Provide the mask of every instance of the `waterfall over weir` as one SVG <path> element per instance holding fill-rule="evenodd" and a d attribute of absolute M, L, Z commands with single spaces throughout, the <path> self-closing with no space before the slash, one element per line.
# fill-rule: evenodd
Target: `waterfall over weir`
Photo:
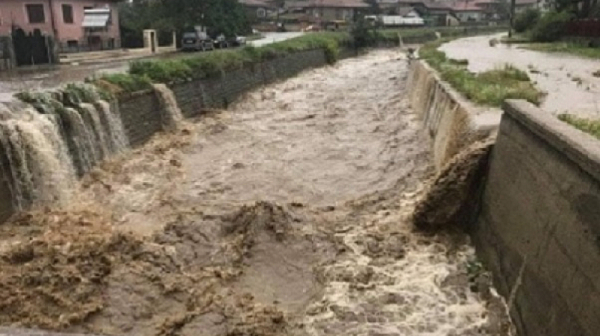
<path fill-rule="evenodd" d="M 94 86 L 82 84 L 71 84 L 62 89 L 51 92 L 25 93 L 18 95 L 23 102 L 14 102 L 0 106 L 0 159 L 2 171 L 8 181 L 15 209 L 22 209 L 32 205 L 63 204 L 70 201 L 77 176 L 86 173 L 102 160 L 129 147 L 116 105 L 101 99 Z"/>

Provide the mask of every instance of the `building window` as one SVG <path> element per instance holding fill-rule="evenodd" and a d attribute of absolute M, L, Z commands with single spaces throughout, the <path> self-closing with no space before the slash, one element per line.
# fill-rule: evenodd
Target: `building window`
<path fill-rule="evenodd" d="M 34 24 L 45 23 L 45 17 L 44 6 L 41 4 L 27 4 L 26 7 L 29 23 Z"/>
<path fill-rule="evenodd" d="M 70 5 L 63 4 L 62 7 L 63 21 L 68 24 L 72 24 L 74 23 L 73 12 L 73 7 Z"/>

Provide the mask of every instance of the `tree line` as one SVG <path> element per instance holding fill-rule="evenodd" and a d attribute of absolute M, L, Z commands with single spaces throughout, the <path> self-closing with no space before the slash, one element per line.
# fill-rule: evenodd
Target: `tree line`
<path fill-rule="evenodd" d="M 250 29 L 245 10 L 237 0 L 134 0 L 120 4 L 120 22 L 122 43 L 124 47 L 133 48 L 143 46 L 143 29 L 153 29 L 157 30 L 160 45 L 170 44 L 172 40 L 172 32 L 177 32 L 179 37 L 183 32 L 193 30 L 195 26 L 202 26 L 207 27 L 209 35 L 223 34 L 228 37 L 250 33 Z"/>

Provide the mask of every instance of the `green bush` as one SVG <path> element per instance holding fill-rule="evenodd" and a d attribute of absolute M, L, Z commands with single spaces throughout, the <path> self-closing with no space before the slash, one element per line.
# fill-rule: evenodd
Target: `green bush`
<path fill-rule="evenodd" d="M 351 27 L 350 32 L 353 42 L 355 48 L 364 48 L 373 45 L 377 40 L 377 35 L 373 31 L 373 30 L 362 16 L 359 16 L 355 23 Z"/>
<path fill-rule="evenodd" d="M 117 93 L 119 91 L 134 92 L 139 91 L 146 90 L 151 88 L 151 79 L 144 75 L 138 75 L 122 73 L 116 73 L 114 74 L 106 74 L 93 82 L 101 88 L 113 93 Z"/>
<path fill-rule="evenodd" d="M 535 26 L 539 19 L 540 19 L 541 15 L 540 10 L 530 8 L 520 13 L 515 17 L 514 24 L 514 28 L 517 33 L 522 33 L 531 29 Z"/>
<path fill-rule="evenodd" d="M 559 12 L 551 11 L 542 16 L 533 28 L 531 32 L 531 37 L 533 41 L 540 42 L 551 42 L 559 40 L 563 35 L 566 29 L 567 24 L 571 19 L 571 14 L 564 12 Z"/>

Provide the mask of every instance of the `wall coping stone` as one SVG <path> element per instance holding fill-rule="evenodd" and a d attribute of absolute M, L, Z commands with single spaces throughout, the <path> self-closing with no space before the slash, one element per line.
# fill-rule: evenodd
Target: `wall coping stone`
<path fill-rule="evenodd" d="M 546 141 L 554 148 L 567 157 L 595 179 L 600 181 L 600 141 L 593 136 L 577 129 L 530 103 L 524 100 L 506 100 L 503 106 L 505 113 L 529 129 L 541 138 Z"/>

